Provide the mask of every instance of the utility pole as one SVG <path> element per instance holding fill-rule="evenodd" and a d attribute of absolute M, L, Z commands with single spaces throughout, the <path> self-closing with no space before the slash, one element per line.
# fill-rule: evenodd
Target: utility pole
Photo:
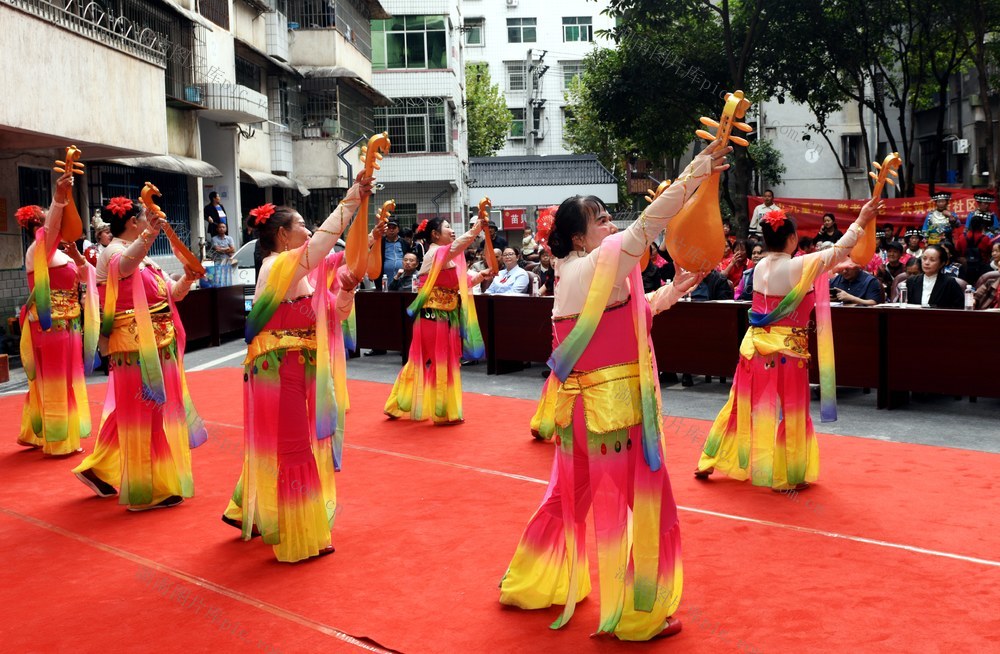
<path fill-rule="evenodd" d="M 534 143 L 533 122 L 533 106 L 534 84 L 533 68 L 532 49 L 528 48 L 525 63 L 525 98 L 524 121 L 524 129 L 526 141 L 526 155 L 533 155 L 535 147 Z"/>

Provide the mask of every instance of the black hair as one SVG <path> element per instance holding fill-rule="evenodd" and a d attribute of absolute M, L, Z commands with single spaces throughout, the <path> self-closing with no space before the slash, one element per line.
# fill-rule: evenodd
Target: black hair
<path fill-rule="evenodd" d="M 210 191 L 208 198 L 210 202 L 215 199 L 219 197 L 218 193 L 214 191 L 212 191 L 211 193 Z"/>
<path fill-rule="evenodd" d="M 935 244 L 933 245 L 929 245 L 924 248 L 924 253 L 933 250 L 937 251 L 940 259 L 941 265 L 943 267 L 949 263 L 950 256 L 948 250 L 942 245 Z"/>
<path fill-rule="evenodd" d="M 506 246 L 506 247 L 501 250 L 501 255 L 505 249 L 511 249 L 519 259 L 520 257 L 520 252 L 516 247 L 509 245 Z"/>
<path fill-rule="evenodd" d="M 761 229 L 765 245 L 768 251 L 775 252 L 783 252 L 790 237 L 796 233 L 796 221 L 792 216 L 786 215 L 785 219 L 776 229 L 766 220 L 761 220 Z"/>
<path fill-rule="evenodd" d="M 277 238 L 278 230 L 282 227 L 287 228 L 291 226 L 294 215 L 298 212 L 293 208 L 288 206 L 280 206 L 275 208 L 274 213 L 269 216 L 267 220 L 260 224 L 255 223 L 257 233 L 257 237 L 261 245 L 262 249 L 269 253 L 273 253 L 277 252 Z"/>
<path fill-rule="evenodd" d="M 911 257 L 904 266 L 908 268 L 908 267 L 912 265 L 918 266 L 918 270 L 921 266 L 921 259 L 918 257 Z"/>
<path fill-rule="evenodd" d="M 399 235 L 402 238 L 412 238 L 414 234 L 412 229 L 407 227 L 408 228 L 401 228 Z"/>
<path fill-rule="evenodd" d="M 138 216 L 142 207 L 141 203 L 137 202 L 133 202 L 132 207 L 121 216 L 107 208 L 108 200 L 102 203 L 109 219 L 109 224 L 112 236 L 118 237 L 125 232 L 126 225 L 129 220 Z"/>
<path fill-rule="evenodd" d="M 442 224 L 447 220 L 444 218 L 439 216 L 433 218 L 427 219 L 425 227 L 415 232 L 414 237 L 418 239 L 427 239 L 429 242 L 432 241 L 431 234 L 435 231 L 440 232 Z"/>
<path fill-rule="evenodd" d="M 835 225 L 836 223 L 836 216 L 832 213 L 826 213 L 821 217 L 824 219 L 829 216 L 834 222 Z"/>
<path fill-rule="evenodd" d="M 770 189 L 765 189 L 762 194 L 762 195 L 764 194 L 771 193 L 773 197 L 774 194 L 772 190 Z"/>
<path fill-rule="evenodd" d="M 901 254 L 905 251 L 903 245 L 896 241 L 892 241 L 886 245 L 886 249 L 895 251 Z"/>
<path fill-rule="evenodd" d="M 599 198 L 593 195 L 587 196 L 577 195 L 566 199 L 560 205 L 555 214 L 552 229 L 548 239 L 548 246 L 553 256 L 557 258 L 565 258 L 574 248 L 572 240 L 574 236 L 586 234 L 589 219 L 591 214 L 596 215 L 607 210 L 605 203 Z"/>

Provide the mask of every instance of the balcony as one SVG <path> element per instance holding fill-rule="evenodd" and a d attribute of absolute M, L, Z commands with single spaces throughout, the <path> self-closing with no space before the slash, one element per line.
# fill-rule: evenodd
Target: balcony
<path fill-rule="evenodd" d="M 287 25 L 287 19 L 284 14 L 278 11 L 271 11 L 264 14 L 265 19 L 266 39 L 266 50 L 268 55 L 283 62 L 289 62 L 289 33 Z"/>
<path fill-rule="evenodd" d="M 454 184 L 456 188 L 464 176 L 462 163 L 455 153 L 427 153 L 425 154 L 394 154 L 387 156 L 383 162 L 381 171 L 375 175 L 380 183 L 447 182 Z"/>
<path fill-rule="evenodd" d="M 418 69 L 406 70 L 380 70 L 374 72 L 374 86 L 381 93 L 391 98 L 424 97 L 444 97 L 454 106 L 461 101 L 462 93 L 458 78 L 453 70 L 447 69 L 422 70 Z"/>
<path fill-rule="evenodd" d="M 247 87 L 237 84 L 225 84 L 213 83 L 198 85 L 201 90 L 201 102 L 207 108 L 199 115 L 210 120 L 222 123 L 257 123 L 266 121 L 268 117 L 268 102 L 266 96 Z"/>

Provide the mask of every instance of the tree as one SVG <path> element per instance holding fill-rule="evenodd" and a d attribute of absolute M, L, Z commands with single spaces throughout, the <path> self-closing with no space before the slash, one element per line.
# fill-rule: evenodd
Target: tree
<path fill-rule="evenodd" d="M 504 97 L 500 92 L 498 85 L 492 85 L 487 63 L 468 63 L 466 67 L 466 92 L 469 157 L 485 157 L 492 156 L 504 146 L 512 123 L 512 118 Z"/>
<path fill-rule="evenodd" d="M 984 114 L 985 130 L 985 146 L 987 153 L 987 163 L 991 186 L 995 193 L 998 189 L 997 176 L 1000 172 L 1000 159 L 997 146 L 994 140 L 993 121 L 993 110 L 990 96 L 994 95 L 993 90 L 997 88 L 997 79 L 991 79 L 991 74 L 998 69 L 1000 62 L 1000 50 L 996 41 L 988 36 L 1000 28 L 1000 0 L 973 0 L 971 6 L 973 14 L 970 49 L 970 55 L 976 70 L 980 100 Z"/>
<path fill-rule="evenodd" d="M 756 172 L 756 185 L 755 190 L 759 196 L 761 189 L 776 186 L 781 183 L 782 177 L 788 169 L 781 161 L 781 153 L 767 140 L 759 139 L 750 143 L 747 151 Z"/>

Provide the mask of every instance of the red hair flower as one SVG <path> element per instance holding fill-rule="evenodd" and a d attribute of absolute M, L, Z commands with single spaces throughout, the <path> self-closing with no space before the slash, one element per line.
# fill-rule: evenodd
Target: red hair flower
<path fill-rule="evenodd" d="M 254 218 L 253 224 L 256 226 L 260 226 L 267 222 L 270 216 L 274 214 L 276 209 L 274 204 L 270 203 L 267 203 L 249 211 L 249 215 Z"/>
<path fill-rule="evenodd" d="M 537 243 L 549 251 L 548 240 L 554 224 L 554 213 L 546 213 L 539 217 L 537 223 L 536 236 L 535 236 Z"/>
<path fill-rule="evenodd" d="M 765 213 L 762 218 L 762 222 L 765 222 L 775 231 L 781 227 L 786 222 L 787 218 L 785 212 L 781 209 L 774 209 Z"/>
<path fill-rule="evenodd" d="M 29 230 L 34 226 L 39 225 L 44 222 L 45 212 L 39 205 L 28 205 L 18 209 L 15 214 L 16 219 L 21 228 Z"/>
<path fill-rule="evenodd" d="M 428 221 L 429 220 L 425 219 L 421 221 L 417 227 L 415 234 L 423 232 L 427 227 L 428 223 Z"/>
<path fill-rule="evenodd" d="M 127 212 L 133 209 L 133 203 L 131 199 L 123 196 L 118 196 L 110 200 L 106 206 L 106 208 L 120 218 L 124 217 Z"/>

